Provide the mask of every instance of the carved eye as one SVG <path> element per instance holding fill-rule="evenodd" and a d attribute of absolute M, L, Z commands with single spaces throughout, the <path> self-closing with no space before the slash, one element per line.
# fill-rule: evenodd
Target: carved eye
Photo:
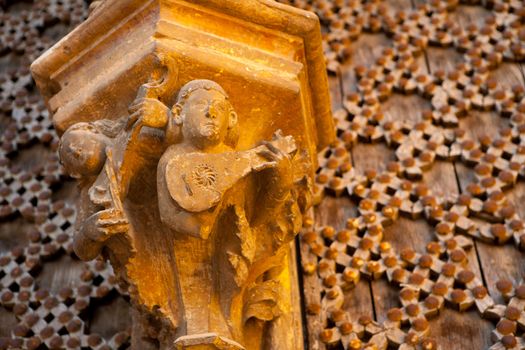
<path fill-rule="evenodd" d="M 221 113 L 224 113 L 226 109 L 224 105 L 223 104 L 219 104 L 215 106 L 216 110 Z"/>
<path fill-rule="evenodd" d="M 98 133 L 98 130 L 93 126 L 94 125 L 88 124 L 86 128 L 87 131 L 94 133 Z"/>

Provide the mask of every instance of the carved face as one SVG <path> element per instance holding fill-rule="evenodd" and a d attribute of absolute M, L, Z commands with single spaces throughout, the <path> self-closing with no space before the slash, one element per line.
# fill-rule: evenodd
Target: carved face
<path fill-rule="evenodd" d="M 180 113 L 183 120 L 183 125 L 182 130 L 184 137 L 198 147 L 203 148 L 214 146 L 224 142 L 231 122 L 231 118 L 235 117 L 231 104 L 219 91 L 212 90 L 199 89 L 191 93 L 180 108 Z"/>
<path fill-rule="evenodd" d="M 66 131 L 61 140 L 61 145 L 59 151 L 61 161 L 67 173 L 74 178 L 80 178 L 98 175 L 102 169 L 106 158 L 105 149 L 107 144 L 105 136 L 97 132 L 96 129 L 87 124 L 82 127 Z"/>

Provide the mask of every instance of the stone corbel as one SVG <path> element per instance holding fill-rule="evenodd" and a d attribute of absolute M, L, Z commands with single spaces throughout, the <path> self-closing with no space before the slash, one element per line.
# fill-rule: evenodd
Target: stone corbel
<path fill-rule="evenodd" d="M 268 0 L 156 0 L 117 0 L 99 2 L 87 20 L 32 64 L 32 73 L 51 113 L 61 140 L 59 152 L 66 171 L 78 180 L 80 191 L 74 248 L 79 257 L 88 261 L 101 254 L 110 260 L 121 282 L 127 284 L 142 330 L 133 335 L 156 340 L 161 349 L 302 349 L 300 305 L 293 240 L 301 226 L 303 215 L 310 206 L 317 151 L 332 141 L 334 136 L 319 24 L 316 15 Z"/>

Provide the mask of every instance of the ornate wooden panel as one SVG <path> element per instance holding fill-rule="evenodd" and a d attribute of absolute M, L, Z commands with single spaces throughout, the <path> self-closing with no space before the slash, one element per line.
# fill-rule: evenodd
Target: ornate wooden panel
<path fill-rule="evenodd" d="M 291 4 L 317 12 L 322 21 L 338 142 L 321 153 L 317 181 L 319 202 L 301 236 L 300 247 L 307 347 L 311 349 L 383 349 L 387 347 L 406 349 L 517 349 L 523 347 L 525 287 L 522 283 L 524 238 L 522 225 L 524 189 L 523 183 L 524 81 L 524 13 L 522 1 L 347 1 L 296 1 Z M 47 1 L 0 1 L 0 127 L 2 148 L 0 152 L 0 348 L 126 348 L 133 342 L 142 349 L 156 346 L 128 337 L 134 324 L 125 293 L 114 283 L 109 266 L 101 261 L 84 264 L 70 251 L 76 187 L 62 173 L 55 153 L 57 139 L 28 72 L 29 63 L 88 15 L 84 1 Z"/>
<path fill-rule="evenodd" d="M 425 2 L 293 1 L 295 5 L 316 11 L 326 27 L 326 52 L 333 90 L 333 104 L 339 141 L 321 153 L 317 180 L 321 202 L 302 236 L 301 247 L 310 348 L 381 349 L 388 347 L 404 349 L 433 349 L 438 347 L 455 349 L 520 348 L 524 347 L 519 324 L 523 313 L 522 299 L 523 239 L 522 175 L 523 72 L 519 63 L 524 60 L 522 2 L 440 1 Z"/>
<path fill-rule="evenodd" d="M 88 9 L 84 1 L 51 1 L 33 2 L 9 1 L 1 3 L 0 38 L 0 128 L 1 132 L 0 173 L 0 348 L 24 349 L 51 348 L 76 348 L 109 349 L 124 348 L 130 345 L 131 317 L 126 294 L 116 283 L 109 264 L 101 260 L 88 263 L 80 262 L 72 251 L 73 224 L 75 217 L 74 201 L 77 194 L 74 184 L 63 174 L 56 153 L 58 140 L 45 107 L 35 88 L 29 72 L 29 64 L 52 44 L 84 20 Z"/>

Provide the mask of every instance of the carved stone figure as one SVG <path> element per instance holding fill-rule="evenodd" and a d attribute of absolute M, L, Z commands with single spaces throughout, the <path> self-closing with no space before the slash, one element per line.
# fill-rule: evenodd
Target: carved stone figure
<path fill-rule="evenodd" d="M 78 256 L 86 260 L 92 260 L 100 254 L 104 245 L 111 245 L 112 237 L 120 235 L 130 239 L 128 235 L 129 227 L 119 195 L 113 196 L 118 189 L 112 155 L 113 140 L 122 128 L 122 120 L 115 123 L 107 120 L 91 123 L 82 122 L 74 125 L 68 129 L 61 141 L 59 153 L 66 172 L 79 181 L 80 195 L 79 218 L 76 223 L 77 231 L 74 241 L 75 250 Z M 114 248 L 115 251 L 122 251 L 123 255 L 128 255 L 133 248 L 129 243 L 122 247 L 118 241 Z"/>
<path fill-rule="evenodd" d="M 292 163 L 296 148 L 293 138 L 276 133 L 273 140 L 265 142 L 260 146 L 244 151 L 235 151 L 237 132 L 237 117 L 225 91 L 217 84 L 208 80 L 196 80 L 188 83 L 181 89 L 176 104 L 172 110 L 177 123 L 182 125 L 182 142 L 169 147 L 160 160 L 157 173 L 160 219 L 173 231 L 175 255 L 179 273 L 186 332 L 191 335 L 203 334 L 203 339 L 210 330 L 235 339 L 243 339 L 244 326 L 247 322 L 256 336 L 263 330 L 260 321 L 270 321 L 280 313 L 278 305 L 279 285 L 270 277 L 272 269 L 278 268 L 274 260 L 280 249 L 293 238 L 301 226 L 301 209 L 297 200 Z M 302 179 L 297 179 L 300 187 Z"/>
<path fill-rule="evenodd" d="M 176 104 L 169 110 L 159 99 L 144 97 L 143 87 L 130 109 L 131 115 L 113 122 L 105 120 L 89 123 L 83 122 L 72 125 L 63 135 L 59 151 L 66 171 L 79 180 L 81 192 L 80 211 L 74 249 L 82 259 L 94 259 L 103 249 L 125 281 L 137 288 L 127 270 L 128 264 L 136 255 L 135 237 L 148 235 L 133 227 L 128 218 L 134 211 L 124 203 L 144 197 L 143 193 L 124 189 L 140 180 L 132 176 L 125 180 L 121 166 L 130 161 L 124 157 L 138 156 L 125 151 L 142 140 L 158 138 L 157 157 L 166 146 L 167 127 L 178 128 L 158 162 L 156 178 L 158 204 L 144 209 L 160 217 L 161 224 L 155 223 L 172 244 L 170 257 L 175 263 L 177 288 L 166 292 L 178 312 L 165 314 L 174 321 L 165 331 L 172 337 L 189 335 L 194 343 L 201 337 L 204 343 L 212 331 L 227 340 L 235 339 L 253 346 L 262 341 L 264 322 L 274 320 L 282 311 L 279 304 L 280 284 L 272 275 L 278 274 L 290 241 L 299 230 L 303 213 L 309 205 L 308 179 L 301 170 L 296 178 L 293 162 L 306 162 L 298 154 L 294 139 L 277 131 L 273 139 L 251 149 L 239 151 L 235 149 L 239 133 L 236 114 L 227 94 L 219 84 L 209 80 L 193 80 L 184 85 L 179 92 Z M 156 165 L 157 159 L 151 155 L 142 166 Z M 139 154 L 152 148 L 144 145 L 132 149 Z M 182 337 L 176 344 L 183 344 L 187 338 Z M 136 132 L 146 127 L 150 130 L 143 133 Z"/>
<path fill-rule="evenodd" d="M 335 139 L 318 17 L 271 0 L 190 0 L 170 1 L 116 0 L 95 2 L 90 18 L 33 63 L 31 70 L 61 136 L 60 155 L 66 170 L 79 180 L 80 194 L 75 250 L 81 259 L 92 259 L 100 254 L 110 260 L 119 280 L 127 285 L 135 310 L 132 348 L 141 349 L 303 349 L 300 307 L 293 240 L 301 225 L 302 215 L 310 205 L 318 151 Z"/>
<path fill-rule="evenodd" d="M 134 173 L 149 162 L 156 161 L 168 143 L 172 143 L 178 136 L 179 130 L 169 118 L 167 107 L 157 99 L 173 87 L 173 83 L 177 78 L 176 69 L 173 60 L 161 55 L 159 63 L 168 67 L 164 77 L 158 70 L 153 70 L 149 82 L 141 85 L 135 100 L 128 109 L 129 115 L 121 117 L 114 121 L 105 119 L 92 122 L 80 122 L 69 127 L 61 139 L 59 154 L 65 169 L 72 177 L 78 179 L 80 188 L 79 217 L 77 221 L 77 232 L 74 242 L 77 255 L 86 260 L 92 260 L 101 253 L 103 246 L 111 246 L 112 254 L 117 255 L 119 261 L 126 262 L 133 250 L 133 234 L 129 225 L 125 209 L 122 203 L 129 189 L 129 185 Z M 161 139 L 150 132 L 140 133 L 145 125 L 162 129 L 163 133 Z M 143 106 L 149 101 L 153 101 L 158 103 L 148 105 L 150 110 Z"/>

